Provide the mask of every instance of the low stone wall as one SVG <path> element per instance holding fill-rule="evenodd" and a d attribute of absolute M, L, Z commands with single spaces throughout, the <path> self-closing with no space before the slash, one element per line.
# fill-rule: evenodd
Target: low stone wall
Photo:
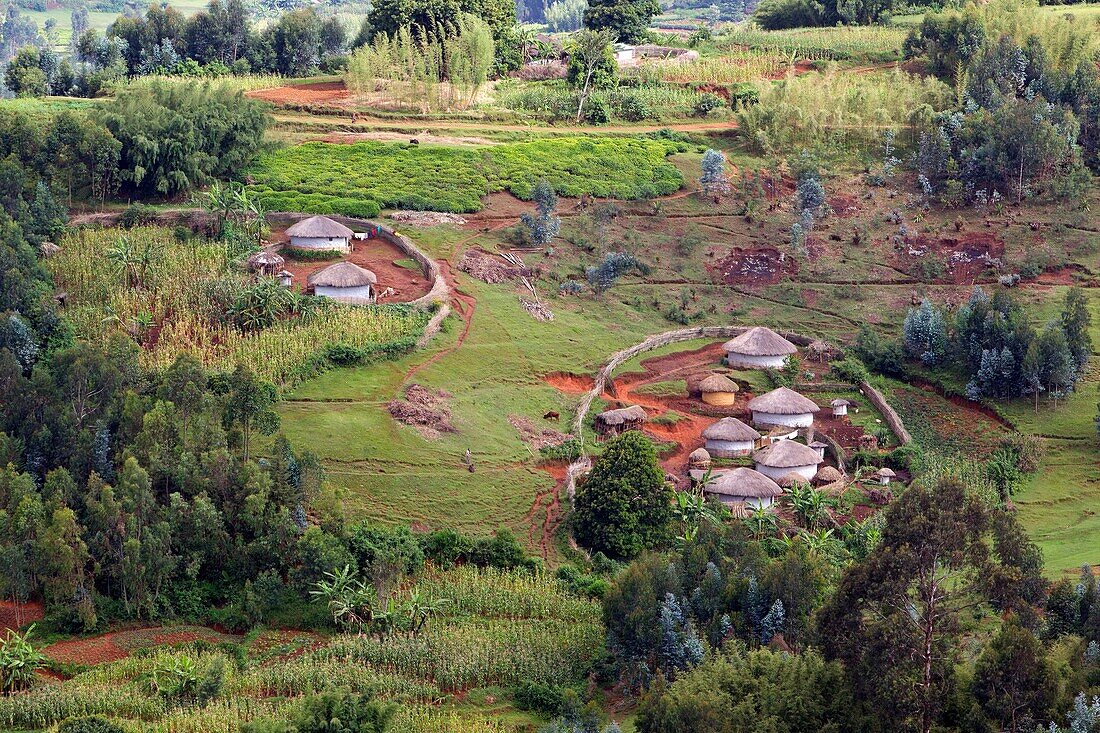
<path fill-rule="evenodd" d="M 859 385 L 861 391 L 882 415 L 885 422 L 903 446 L 912 442 L 913 438 L 904 425 L 900 417 L 881 393 L 868 382 L 864 381 Z"/>
<path fill-rule="evenodd" d="M 328 217 L 358 231 L 377 228 L 381 238 L 397 247 L 401 252 L 418 263 L 426 279 L 432 282 L 432 287 L 427 294 L 407 303 L 417 307 L 429 307 L 436 303 L 444 303 L 450 298 L 450 290 L 437 263 L 425 253 L 418 248 L 412 240 L 390 227 L 375 221 L 332 214 Z M 271 212 L 266 217 L 271 222 L 286 225 L 313 215 L 299 212 Z"/>

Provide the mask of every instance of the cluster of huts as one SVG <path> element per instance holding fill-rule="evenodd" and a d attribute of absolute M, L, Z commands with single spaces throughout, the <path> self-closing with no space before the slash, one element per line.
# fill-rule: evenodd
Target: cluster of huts
<path fill-rule="evenodd" d="M 347 302 L 374 303 L 377 297 L 377 277 L 374 272 L 347 261 L 340 261 L 311 273 L 307 278 L 306 289 L 315 295 Z M 286 229 L 290 248 L 311 251 L 331 251 L 345 253 L 350 252 L 352 239 L 362 238 L 348 227 L 325 216 L 313 216 L 299 221 Z M 265 249 L 254 254 L 246 261 L 250 270 L 263 277 L 276 277 L 284 287 L 291 287 L 294 275 L 285 268 L 285 259 L 275 251 Z"/>
<path fill-rule="evenodd" d="M 748 401 L 746 407 L 751 425 L 734 416 L 722 417 L 701 432 L 705 444 L 691 453 L 687 464 L 693 483 L 706 482 L 701 488 L 704 494 L 718 498 L 736 511 L 750 511 L 771 506 L 787 489 L 796 484 L 810 484 L 818 486 L 842 485 L 846 478 L 841 471 L 825 462 L 829 443 L 814 439 L 814 418 L 822 408 L 812 400 L 787 387 L 779 387 Z M 728 365 L 739 368 L 781 368 L 798 347 L 769 328 L 757 327 L 748 330 L 723 345 Z M 596 428 L 599 435 L 608 436 L 643 427 L 649 416 L 641 407 L 631 406 L 606 411 L 597 416 Z M 700 398 L 706 404 L 721 407 L 734 406 L 739 389 L 738 384 L 725 375 L 713 374 L 698 383 Z M 750 458 L 753 465 L 724 469 L 710 466 L 714 459 Z M 829 406 L 834 416 L 845 416 L 850 402 L 837 398 Z M 886 485 L 896 475 L 888 467 L 878 473 L 879 482 Z"/>

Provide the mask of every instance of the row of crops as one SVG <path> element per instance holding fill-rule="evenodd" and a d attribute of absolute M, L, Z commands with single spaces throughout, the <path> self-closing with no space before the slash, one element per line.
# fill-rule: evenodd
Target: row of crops
<path fill-rule="evenodd" d="M 442 614 L 417 637 L 396 634 L 385 638 L 345 635 L 294 658 L 255 659 L 207 644 L 158 649 L 151 653 L 87 669 L 66 682 L 44 681 L 29 691 L 0 698 L 0 729 L 43 729 L 72 716 L 100 715 L 115 719 L 132 730 L 197 733 L 238 730 L 242 723 L 260 718 L 285 717 L 302 696 L 336 688 L 371 694 L 399 705 L 393 729 L 399 733 L 468 731 L 494 733 L 510 730 L 503 724 L 448 706 L 450 694 L 481 686 L 508 687 L 529 681 L 571 685 L 583 680 L 604 643 L 599 603 L 574 596 L 549 576 L 459 568 L 434 574 L 416 584 L 420 591 L 448 601 Z M 157 675 L 184 667 L 200 679 L 212 679 L 211 670 L 218 670 L 216 692 L 203 702 L 166 695 Z"/>
<path fill-rule="evenodd" d="M 362 142 L 348 145 L 313 142 L 274 151 L 261 158 L 251 172 L 253 186 L 267 209 L 360 215 L 383 208 L 469 212 L 481 209 L 481 196 L 504 189 L 523 199 L 529 199 L 536 183 L 544 178 L 563 196 L 578 197 L 586 194 L 602 198 L 639 199 L 675 192 L 683 183 L 682 175 L 666 158 L 681 149 L 684 144 L 651 138 L 596 138 L 568 137 L 482 147 L 411 146 L 377 142 Z"/>
<path fill-rule="evenodd" d="M 390 305 L 365 308 L 328 302 L 316 303 L 316 308 L 277 320 L 267 328 L 244 331 L 224 321 L 225 307 L 251 282 L 222 242 L 180 237 L 163 228 L 139 228 L 124 232 L 115 229 L 79 230 L 60 240 L 61 250 L 46 262 L 60 289 L 67 293 L 66 317 L 81 338 L 104 344 L 121 334 L 140 343 L 139 361 L 148 368 L 164 368 L 182 354 L 190 354 L 212 369 L 230 369 L 241 363 L 274 383 L 289 383 L 312 375 L 339 357 L 349 359 L 393 355 L 413 347 L 430 314 L 407 306 Z"/>

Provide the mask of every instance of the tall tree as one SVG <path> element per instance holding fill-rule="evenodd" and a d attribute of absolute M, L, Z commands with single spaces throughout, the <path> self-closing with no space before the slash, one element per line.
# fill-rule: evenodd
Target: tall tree
<path fill-rule="evenodd" d="M 1005 623 L 995 637 L 989 642 L 976 662 L 971 690 L 982 709 L 1008 733 L 1033 729 L 1037 723 L 1047 719 L 1057 688 L 1056 674 L 1048 662 L 1042 643 L 1016 620 L 1012 619 Z"/>
<path fill-rule="evenodd" d="M 582 121 L 588 100 L 593 90 L 614 84 L 617 67 L 611 49 L 614 36 L 610 30 L 580 30 L 570 37 L 569 53 L 570 57 L 567 72 L 567 81 L 578 93 L 578 107 L 576 120 L 578 124 Z"/>
<path fill-rule="evenodd" d="M 954 683 L 953 661 L 958 654 L 957 641 L 962 615 L 979 607 L 1028 610 L 1038 599 L 1029 591 L 1036 584 L 1024 581 L 1039 573 L 1034 564 L 1035 553 L 993 552 L 996 541 L 1011 529 L 1012 520 L 993 516 L 1002 510 L 988 508 L 976 497 L 968 496 L 960 482 L 949 478 L 934 486 L 912 485 L 886 513 L 886 526 L 879 544 L 865 560 L 847 569 L 834 596 L 821 610 L 818 621 L 826 657 L 842 660 L 855 688 L 882 717 L 887 729 L 930 732 L 936 725 Z"/>
<path fill-rule="evenodd" d="M 672 509 L 672 494 L 657 459 L 656 451 L 651 441 L 639 431 L 630 431 L 608 442 L 576 496 L 573 524 L 574 535 L 581 544 L 614 558 L 629 559 L 646 549 L 655 547 L 668 538 Z"/>
<path fill-rule="evenodd" d="M 584 14 L 584 24 L 587 29 L 598 31 L 607 31 L 623 43 L 638 43 L 644 40 L 649 24 L 653 17 L 661 11 L 657 0 L 589 0 L 587 9 Z"/>
<path fill-rule="evenodd" d="M 1091 315 L 1088 309 L 1088 301 L 1084 290 L 1078 286 L 1074 286 L 1067 291 L 1061 316 L 1061 324 L 1066 337 L 1067 345 L 1079 371 L 1083 369 L 1091 355 L 1092 343 L 1089 331 L 1091 324 Z"/>

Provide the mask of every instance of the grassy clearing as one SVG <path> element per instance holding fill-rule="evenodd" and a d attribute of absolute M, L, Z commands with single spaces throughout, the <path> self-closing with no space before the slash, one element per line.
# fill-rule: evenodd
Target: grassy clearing
<path fill-rule="evenodd" d="M 268 209 L 281 210 L 374 215 L 379 207 L 468 212 L 481 209 L 481 197 L 493 191 L 507 190 L 525 199 L 540 178 L 545 178 L 563 195 L 635 199 L 670 193 L 680 188 L 683 182 L 680 172 L 665 159 L 679 148 L 678 144 L 652 139 L 596 138 L 576 137 L 474 148 L 363 142 L 349 145 L 309 143 L 271 153 L 259 160 L 252 173 L 257 182 L 254 187 Z"/>

